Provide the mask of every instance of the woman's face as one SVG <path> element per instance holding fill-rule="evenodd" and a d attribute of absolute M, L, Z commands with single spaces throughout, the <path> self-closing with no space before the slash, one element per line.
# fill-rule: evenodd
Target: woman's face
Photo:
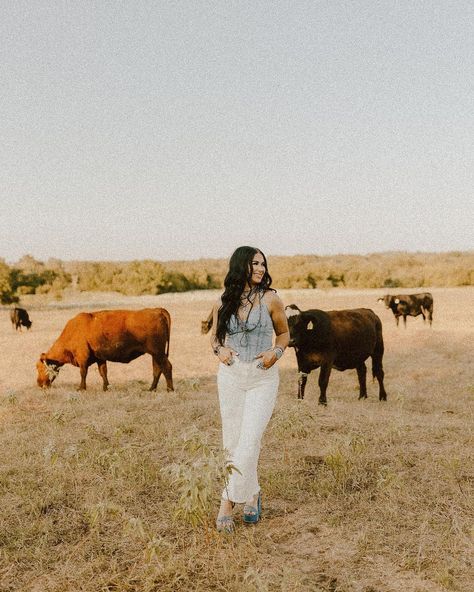
<path fill-rule="evenodd" d="M 260 284 L 266 271 L 263 255 L 258 251 L 253 257 L 250 264 L 251 270 L 250 287 L 256 286 Z"/>

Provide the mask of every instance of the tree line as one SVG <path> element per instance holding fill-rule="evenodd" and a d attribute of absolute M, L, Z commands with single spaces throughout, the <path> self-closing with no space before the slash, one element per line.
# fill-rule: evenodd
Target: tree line
<path fill-rule="evenodd" d="M 82 291 L 113 291 L 128 295 L 156 295 L 168 292 L 179 292 L 222 288 L 227 266 L 227 259 L 200 259 L 188 261 L 173 261 L 141 260 L 122 262 L 92 261 L 64 261 L 52 258 L 44 262 L 36 259 L 30 255 L 25 255 L 17 262 L 10 265 L 0 258 L 0 300 L 2 304 L 16 303 L 25 294 L 50 294 L 59 299 L 67 288 Z M 358 288 L 383 288 L 387 289 L 431 286 L 435 287 L 474 286 L 474 251 L 457 252 L 427 253 L 392 252 L 363 255 L 341 255 L 321 256 L 315 255 L 269 256 L 268 261 L 274 288 L 328 288 L 335 287 Z"/>

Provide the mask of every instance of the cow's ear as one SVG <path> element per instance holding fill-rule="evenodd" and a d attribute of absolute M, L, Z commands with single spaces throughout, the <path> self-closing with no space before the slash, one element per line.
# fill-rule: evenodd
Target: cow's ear
<path fill-rule="evenodd" d="M 314 324 L 312 320 L 309 320 L 306 327 L 307 330 L 310 331 L 314 329 Z"/>
<path fill-rule="evenodd" d="M 292 317 L 297 316 L 302 313 L 296 305 L 287 305 L 285 308 L 285 313 L 288 320 Z"/>

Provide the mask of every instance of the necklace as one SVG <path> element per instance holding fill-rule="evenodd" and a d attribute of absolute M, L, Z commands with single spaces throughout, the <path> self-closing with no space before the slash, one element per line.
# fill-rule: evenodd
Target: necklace
<path fill-rule="evenodd" d="M 259 289 L 252 288 L 247 291 L 242 293 L 240 297 L 239 312 L 237 315 L 239 322 L 246 324 L 248 320 L 250 313 L 255 303 L 256 298 L 260 296 Z"/>
<path fill-rule="evenodd" d="M 251 290 L 242 293 L 240 297 L 239 309 L 244 312 L 248 309 L 249 306 L 253 306 L 254 300 L 255 302 L 254 292 Z"/>
<path fill-rule="evenodd" d="M 243 321 L 246 316 L 247 310 L 252 306 L 252 302 L 249 300 L 245 301 L 247 302 L 241 300 L 240 302 L 239 309 L 239 314 L 237 315 L 240 320 Z"/>

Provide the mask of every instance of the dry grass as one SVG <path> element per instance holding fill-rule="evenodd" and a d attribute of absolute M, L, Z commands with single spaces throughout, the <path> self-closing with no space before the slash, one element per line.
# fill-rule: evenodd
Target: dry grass
<path fill-rule="evenodd" d="M 392 315 L 375 302 L 381 291 L 281 291 L 285 303 L 326 309 L 368 306 L 378 312 L 384 324 L 387 403 L 378 403 L 376 385 L 369 385 L 369 400 L 357 402 L 356 372 L 333 373 L 328 390 L 328 408 L 317 407 L 317 372 L 310 375 L 305 401 L 296 401 L 296 365 L 292 351 L 282 358 L 279 402 L 263 443 L 260 474 L 264 497 L 263 521 L 255 528 L 238 524 L 234 537 L 217 535 L 213 527 L 219 489 L 214 462 L 221 438 L 215 379 L 216 361 L 199 327 L 217 294 L 199 293 L 136 298 L 80 302 L 62 302 L 59 309 L 29 301 L 33 331 L 14 334 L 6 310 L 0 317 L 0 417 L 1 443 L 0 480 L 2 527 L 0 531 L 0 589 L 43 592 L 76 591 L 305 591 L 358 592 L 472 590 L 474 533 L 473 512 L 474 475 L 473 454 L 473 370 L 474 289 L 433 289 L 436 316 L 431 330 L 418 319 L 408 318 L 408 329 L 396 328 Z M 109 364 L 110 391 L 103 394 L 97 369 L 91 368 L 87 392 L 78 394 L 79 370 L 66 366 L 47 395 L 35 387 L 35 362 L 40 353 L 50 346 L 67 320 L 80 310 L 105 307 L 165 306 L 173 316 L 171 350 L 176 392 L 167 394 L 161 381 L 156 394 L 146 392 L 151 380 L 151 360 L 145 356 L 128 365 Z M 191 485 L 198 476 L 193 468 L 201 458 L 202 490 L 216 501 L 212 509 L 203 493 L 200 515 L 203 523 L 195 527 L 178 515 L 183 483 L 172 482 L 168 467 L 172 464 L 187 471 Z"/>

